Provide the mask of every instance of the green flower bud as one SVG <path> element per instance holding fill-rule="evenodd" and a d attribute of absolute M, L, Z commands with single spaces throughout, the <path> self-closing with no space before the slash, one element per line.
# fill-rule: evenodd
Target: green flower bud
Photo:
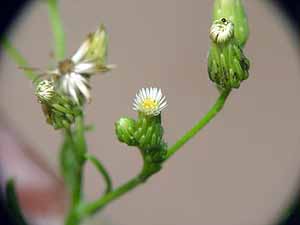
<path fill-rule="evenodd" d="M 136 129 L 136 123 L 133 119 L 126 117 L 124 117 L 120 119 L 115 123 L 115 131 L 119 141 L 125 143 L 130 146 L 136 146 L 137 144 L 136 139 L 135 141 L 134 133 Z"/>
<path fill-rule="evenodd" d="M 160 149 L 164 143 L 162 138 L 163 136 L 163 128 L 161 125 L 161 120 L 160 115 L 158 116 L 148 116 L 142 113 L 139 113 L 139 117 L 136 124 L 136 130 L 134 134 L 135 139 L 138 143 L 138 147 L 143 150 L 148 151 L 146 150 Z"/>
<path fill-rule="evenodd" d="M 230 20 L 234 25 L 235 26 L 234 35 L 236 38 L 240 47 L 243 48 L 247 41 L 249 34 L 249 27 L 246 13 L 243 5 L 242 0 L 215 0 L 213 12 L 213 21 L 218 20 L 222 18 L 226 18 Z"/>
<path fill-rule="evenodd" d="M 74 103 L 71 99 L 55 91 L 54 82 L 51 80 L 44 80 L 39 82 L 36 87 L 35 94 L 42 106 L 42 109 L 46 118 L 47 123 L 51 124 L 55 129 L 68 128 L 71 124 L 75 122 L 76 116 L 80 115 L 81 111 L 78 105 Z"/>
<path fill-rule="evenodd" d="M 212 41 L 211 46 L 209 53 L 208 60 L 208 71 L 210 79 L 217 84 L 218 88 L 222 89 L 239 88 L 241 82 L 247 79 L 249 75 L 249 71 L 250 63 L 248 59 L 247 59 L 234 36 L 234 24 L 226 18 L 222 18 L 213 22 L 210 31 L 210 37 Z"/>

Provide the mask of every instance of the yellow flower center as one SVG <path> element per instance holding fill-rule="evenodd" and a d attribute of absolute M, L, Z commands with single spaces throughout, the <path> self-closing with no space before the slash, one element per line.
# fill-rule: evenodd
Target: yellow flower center
<path fill-rule="evenodd" d="M 157 102 L 150 98 L 146 98 L 142 103 L 142 107 L 147 110 L 148 110 L 152 109 L 157 108 L 158 104 Z"/>

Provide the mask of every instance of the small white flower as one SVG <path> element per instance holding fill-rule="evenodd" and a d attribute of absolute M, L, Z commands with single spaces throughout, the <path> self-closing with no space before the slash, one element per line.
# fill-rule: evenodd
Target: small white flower
<path fill-rule="evenodd" d="M 35 91 L 35 95 L 36 95 L 40 102 L 48 102 L 52 99 L 55 94 L 54 85 L 53 81 L 49 80 L 44 80 L 40 82 L 39 82 L 37 86 Z"/>
<path fill-rule="evenodd" d="M 149 87 L 151 88 L 142 88 L 136 95 L 135 100 L 134 98 L 133 109 L 136 111 L 141 112 L 148 116 L 155 116 L 159 115 L 164 108 L 166 108 L 167 104 L 166 97 L 162 95 L 161 89 L 155 88 Z"/>
<path fill-rule="evenodd" d="M 114 67 L 111 65 L 105 65 L 106 58 L 107 52 L 107 35 L 104 27 L 102 25 L 96 32 L 89 34 L 87 38 L 72 57 L 63 61 L 59 63 L 57 69 L 48 72 L 58 78 L 57 83 L 57 87 L 64 93 L 72 98 L 76 103 L 80 104 L 80 96 L 83 96 L 89 103 L 91 99 L 89 81 L 89 77 L 97 73 L 106 72 Z"/>
<path fill-rule="evenodd" d="M 225 18 L 221 18 L 221 19 L 214 21 L 210 29 L 210 33 L 209 35 L 211 39 L 211 40 L 219 44 L 224 43 L 234 36 L 234 24 Z"/>

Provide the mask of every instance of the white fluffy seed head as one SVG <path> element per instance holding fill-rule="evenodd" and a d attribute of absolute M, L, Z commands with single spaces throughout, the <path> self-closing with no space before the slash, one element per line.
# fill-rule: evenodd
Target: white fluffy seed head
<path fill-rule="evenodd" d="M 210 27 L 210 31 L 209 36 L 211 40 L 218 44 L 221 44 L 226 42 L 231 39 L 234 35 L 234 27 L 233 23 L 225 18 L 221 18 L 213 22 L 212 26 Z"/>
<path fill-rule="evenodd" d="M 149 87 L 151 88 L 142 88 L 136 95 L 133 105 L 133 109 L 136 111 L 143 113 L 148 116 L 156 116 L 160 114 L 162 110 L 166 108 L 167 104 L 166 97 L 162 95 L 161 89 L 155 88 Z"/>

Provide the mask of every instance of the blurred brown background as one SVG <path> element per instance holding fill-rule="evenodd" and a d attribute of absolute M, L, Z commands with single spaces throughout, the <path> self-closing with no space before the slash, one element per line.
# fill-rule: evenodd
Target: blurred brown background
<path fill-rule="evenodd" d="M 278 9 L 262 0 L 245 1 L 252 33 L 245 51 L 252 63 L 250 78 L 238 90 L 233 92 L 223 112 L 166 164 L 164 170 L 151 179 L 143 186 L 110 205 L 102 214 L 87 222 L 93 224 L 138 225 L 219 225 L 266 225 L 276 219 L 292 197 L 299 182 L 300 168 L 300 101 L 300 71 L 297 38 L 293 38 L 292 29 Z M 109 62 L 119 66 L 107 76 L 95 76 L 92 81 L 93 102 L 87 106 L 87 121 L 96 125 L 96 131 L 88 134 L 90 151 L 98 156 L 111 172 L 115 185 L 122 183 L 137 173 L 141 164 L 138 152 L 118 142 L 114 134 L 114 123 L 121 115 L 136 116 L 131 108 L 133 96 L 140 87 L 160 86 L 167 97 L 169 105 L 163 116 L 167 141 L 171 144 L 193 125 L 209 108 L 218 96 L 217 91 L 208 78 L 206 67 L 206 59 L 209 43 L 208 32 L 213 1 L 179 0 L 148 1 L 144 0 L 63 0 L 62 5 L 62 15 L 67 35 L 69 56 L 74 52 L 89 32 L 95 30 L 101 22 L 107 26 L 110 36 Z M 6 123 L 17 130 L 23 140 L 33 147 L 36 154 L 43 159 L 39 164 L 58 172 L 57 149 L 60 142 L 60 134 L 45 124 L 43 115 L 34 95 L 32 85 L 8 58 L 4 57 L 1 62 L 0 105 Z M 52 36 L 47 17 L 47 9 L 41 1 L 37 1 L 28 8 L 16 24 L 11 36 L 14 43 L 25 54 L 32 66 L 47 67 L 51 58 Z M 13 154 L 1 140 L 0 157 L 5 176 L 16 176 L 19 186 L 49 188 L 44 172 L 39 172 L 33 167 L 12 161 L 16 157 L 23 158 L 18 154 Z M 89 199 L 95 199 L 103 189 L 100 175 L 89 165 L 86 169 L 85 188 Z M 40 224 L 61 224 L 57 211 L 46 220 L 47 215 L 45 211 L 36 214 L 35 221 Z M 53 191 L 59 195 L 63 191 Z"/>

